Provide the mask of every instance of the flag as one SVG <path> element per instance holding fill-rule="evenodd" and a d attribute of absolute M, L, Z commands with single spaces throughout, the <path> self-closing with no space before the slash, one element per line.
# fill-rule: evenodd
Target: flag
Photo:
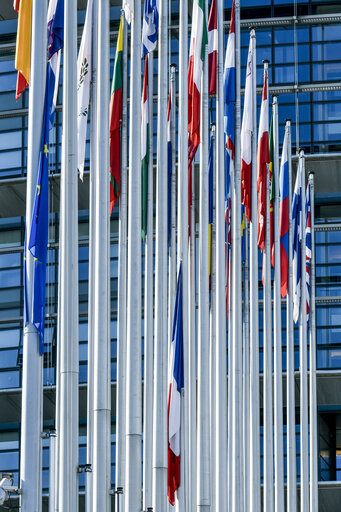
<path fill-rule="evenodd" d="M 279 182 L 280 190 L 280 248 L 281 282 L 281 295 L 284 299 L 287 293 L 288 285 L 289 249 L 288 251 L 289 242 L 288 244 L 289 228 L 289 175 L 288 152 L 288 140 L 287 133 L 285 133 L 282 152 L 280 172 L 280 184 Z"/>
<path fill-rule="evenodd" d="M 28 240 L 28 247 L 25 239 L 25 249 L 29 250 L 34 259 L 34 272 L 32 296 L 32 310 L 28 312 L 27 295 L 26 263 L 24 280 L 25 286 L 25 324 L 31 321 L 40 335 L 40 353 L 43 354 L 44 348 L 45 304 L 45 293 L 47 250 L 49 219 L 49 195 L 48 172 L 49 132 L 53 124 L 58 89 L 60 60 L 60 50 L 63 43 L 63 39 L 58 39 L 58 45 L 53 46 L 47 66 L 43 122 L 36 191 L 31 222 L 31 227 Z M 63 16 L 64 3 L 57 1 L 48 12 L 48 22 L 55 17 Z M 53 23 L 47 26 L 53 28 Z M 49 35 L 54 39 L 53 33 Z"/>
<path fill-rule="evenodd" d="M 268 87 L 268 72 L 266 68 L 264 71 L 264 82 L 262 100 L 259 126 L 258 141 L 257 168 L 257 181 L 258 203 L 258 246 L 262 251 L 264 247 L 265 237 L 265 230 L 266 224 L 265 220 L 266 216 L 266 198 L 267 176 L 267 166 L 270 162 L 269 147 L 269 136 Z"/>
<path fill-rule="evenodd" d="M 300 158 L 299 160 L 292 205 L 293 236 L 293 307 L 294 305 L 293 314 L 294 323 L 297 323 L 299 317 L 301 293 L 301 253 L 302 227 L 302 161 Z"/>
<path fill-rule="evenodd" d="M 14 9 L 19 13 L 18 21 L 15 62 L 15 67 L 18 71 L 16 90 L 16 101 L 20 98 L 21 94 L 29 84 L 30 76 L 31 45 L 32 15 L 32 0 L 26 0 L 16 1 L 14 0 Z"/>
<path fill-rule="evenodd" d="M 51 60 L 52 56 L 58 52 L 63 46 L 64 38 L 64 0 L 50 0 L 48 11 L 48 60 Z"/>
<path fill-rule="evenodd" d="M 245 207 L 246 218 L 251 222 L 251 184 L 252 162 L 252 154 L 251 139 L 253 128 L 253 112 L 252 73 L 252 42 L 250 37 L 246 74 L 244 107 L 241 134 L 241 199 L 242 203 Z"/>
<path fill-rule="evenodd" d="M 212 235 L 213 213 L 213 157 L 214 159 L 213 152 L 213 137 L 211 133 L 210 139 L 208 168 L 209 166 L 209 288 L 211 289 L 212 262 Z"/>
<path fill-rule="evenodd" d="M 134 16 L 134 0 L 123 0 L 122 8 L 124 12 L 127 23 L 130 24 Z"/>
<path fill-rule="evenodd" d="M 205 46 L 207 43 L 207 30 L 205 18 L 204 0 L 193 0 L 192 27 L 190 49 L 190 54 L 188 72 L 188 121 L 189 143 L 189 167 L 192 162 L 200 142 L 200 108 L 201 80 L 203 65 L 205 54 Z"/>
<path fill-rule="evenodd" d="M 168 409 L 168 473 L 167 477 L 168 481 L 168 497 L 169 501 L 173 506 L 175 503 L 175 492 L 178 488 L 180 484 L 180 451 L 181 407 L 181 390 L 184 386 L 183 338 L 182 286 L 182 261 L 180 264 L 177 286 L 176 298 L 173 323 L 172 337 L 169 356 L 169 386 Z"/>
<path fill-rule="evenodd" d="M 171 189 L 172 171 L 173 173 L 172 166 L 172 143 L 171 122 L 172 100 L 172 87 L 170 83 L 169 96 L 167 118 L 167 153 L 168 159 L 167 157 L 168 177 L 168 244 L 170 244 L 171 236 L 171 214 L 172 210 L 171 197 Z"/>
<path fill-rule="evenodd" d="M 16 12 L 19 13 L 20 0 L 13 0 L 13 7 Z"/>
<path fill-rule="evenodd" d="M 225 147 L 224 169 L 225 175 L 225 226 L 226 230 L 225 241 L 225 257 L 226 279 L 226 313 L 227 315 L 229 277 L 229 252 L 231 233 L 230 234 L 231 214 L 231 201 L 230 178 L 234 171 L 234 135 L 235 123 L 234 114 L 235 92 L 235 5 L 233 0 L 231 16 L 231 22 L 225 57 L 224 72 L 224 125 Z"/>
<path fill-rule="evenodd" d="M 310 188 L 310 184 L 308 182 L 306 193 L 305 205 L 306 225 L 305 231 L 306 243 L 306 297 L 307 305 L 306 303 L 307 315 L 307 322 L 309 322 L 310 304 L 310 270 L 312 253 L 311 234 L 311 200 L 310 196 L 311 192 Z"/>
<path fill-rule="evenodd" d="M 143 24 L 142 29 L 142 46 L 141 48 L 142 58 L 148 53 L 152 52 L 156 46 L 158 30 L 159 18 L 158 10 L 159 4 L 158 0 L 145 0 L 144 3 Z"/>
<path fill-rule="evenodd" d="M 123 81 L 122 56 L 123 50 L 123 17 L 121 17 L 120 22 L 113 75 L 110 106 L 110 216 L 113 210 L 114 205 L 119 196 L 120 186 L 121 143 L 120 138 L 120 128 L 122 117 L 122 103 Z"/>
<path fill-rule="evenodd" d="M 217 11 L 216 0 L 212 0 L 211 5 L 208 23 L 208 81 L 209 79 L 208 92 L 209 96 L 216 95 L 217 66 L 218 35 L 217 26 Z"/>
<path fill-rule="evenodd" d="M 149 105 L 148 94 L 149 96 L 148 87 L 148 54 L 146 54 L 145 59 L 144 79 L 143 86 L 141 108 L 141 159 L 142 161 L 141 166 L 142 178 L 141 182 L 142 186 L 142 219 L 141 223 L 142 235 L 142 240 L 145 241 L 147 230 L 147 213 L 148 191 L 148 175 L 149 153 Z"/>
<path fill-rule="evenodd" d="M 273 136 L 274 138 L 273 129 L 273 115 L 272 113 L 270 126 L 269 149 L 269 154 L 270 158 L 269 169 L 270 193 L 270 247 L 271 263 L 274 268 L 275 257 L 274 238 L 274 205 L 275 195 L 274 172 L 274 143 Z"/>
<path fill-rule="evenodd" d="M 90 93 L 90 87 L 92 67 L 92 22 L 93 0 L 88 0 L 86 15 L 81 42 L 79 52 L 77 63 L 77 73 L 78 77 L 77 92 L 77 105 L 78 117 L 77 121 L 78 143 L 78 167 L 81 179 L 83 182 L 86 137 Z"/>

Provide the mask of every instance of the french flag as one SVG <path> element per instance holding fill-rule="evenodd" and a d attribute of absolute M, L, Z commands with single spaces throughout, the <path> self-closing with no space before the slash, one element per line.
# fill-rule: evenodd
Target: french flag
<path fill-rule="evenodd" d="M 168 244 L 170 244 L 171 232 L 171 211 L 172 207 L 171 202 L 171 191 L 172 167 L 172 151 L 171 128 L 171 120 L 172 98 L 172 86 L 170 85 L 168 106 L 167 121 L 167 157 L 168 179 Z"/>
<path fill-rule="evenodd" d="M 306 289 L 307 311 L 307 322 L 309 322 L 310 302 L 310 271 L 312 251 L 311 238 L 311 210 L 310 185 L 308 182 L 306 193 L 305 205 L 306 225 L 305 235 L 306 237 Z"/>
<path fill-rule="evenodd" d="M 175 502 L 175 492 L 180 485 L 180 447 L 181 409 L 181 390 L 184 386 L 183 338 L 182 294 L 182 261 L 180 265 L 178 276 L 176 298 L 173 325 L 172 337 L 169 356 L 169 387 L 168 410 L 168 498 L 170 503 L 174 506 Z"/>
<path fill-rule="evenodd" d="M 208 92 L 210 97 L 216 95 L 217 68 L 217 56 L 218 42 L 217 19 L 217 13 L 216 0 L 212 0 L 209 17 L 208 24 L 208 69 L 209 84 L 208 86 L 209 90 Z"/>
<path fill-rule="evenodd" d="M 288 249 L 289 223 L 289 174 L 288 151 L 288 137 L 286 131 L 284 138 L 282 153 L 279 182 L 280 190 L 280 254 L 281 276 L 281 295 L 283 298 L 287 295 L 288 285 L 288 265 L 289 259 L 288 255 L 289 253 Z"/>
<path fill-rule="evenodd" d="M 299 317 L 301 293 L 301 253 L 302 227 L 302 166 L 300 158 L 298 167 L 293 198 L 292 209 L 293 231 L 293 307 L 294 305 L 293 316 L 294 322 L 297 323 Z"/>

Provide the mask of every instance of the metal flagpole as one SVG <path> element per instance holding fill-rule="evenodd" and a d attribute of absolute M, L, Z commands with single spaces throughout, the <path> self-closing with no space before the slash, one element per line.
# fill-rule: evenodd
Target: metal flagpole
<path fill-rule="evenodd" d="M 294 364 L 294 336 L 293 313 L 293 245 L 292 222 L 292 215 L 291 211 L 292 205 L 292 171 L 291 126 L 291 121 L 287 119 L 285 128 L 288 136 L 288 153 L 289 175 L 288 193 L 289 203 L 289 226 L 288 249 L 288 283 L 287 306 L 287 322 L 286 326 L 287 332 L 287 385 L 286 389 L 287 399 L 287 490 L 287 512 L 291 512 L 297 510 L 296 457 L 296 441 L 295 418 L 295 387 Z"/>
<path fill-rule="evenodd" d="M 236 94 L 235 117 L 235 151 L 236 153 L 234 175 L 234 183 L 232 201 L 233 212 L 232 221 L 232 301 L 233 305 L 232 312 L 232 358 L 233 362 L 232 371 L 232 456 L 233 463 L 232 480 L 232 512 L 239 512 L 243 511 L 242 470 L 241 452 L 242 438 L 242 336 L 241 265 L 241 166 L 240 130 L 241 124 L 240 99 L 240 1 L 235 0 L 235 30 L 236 44 L 235 49 L 236 67 Z"/>
<path fill-rule="evenodd" d="M 316 331 L 315 286 L 315 233 L 314 190 L 314 172 L 309 174 L 310 193 L 311 225 L 311 262 L 310 285 L 310 382 L 309 390 L 310 394 L 309 400 L 310 406 L 310 512 L 318 512 L 318 479 L 317 464 L 318 460 L 317 443 L 317 405 L 316 382 Z"/>
<path fill-rule="evenodd" d="M 284 476 L 283 453 L 283 401 L 282 378 L 282 343 L 281 320 L 281 276 L 279 218 L 280 197 L 279 190 L 279 145 L 278 122 L 278 105 L 277 96 L 273 96 L 273 147 L 274 151 L 273 172 L 273 177 L 275 189 L 274 208 L 274 270 L 274 453 L 275 475 L 275 511 L 280 512 L 284 510 Z"/>
<path fill-rule="evenodd" d="M 127 139 L 127 59 L 128 29 L 125 17 L 123 17 L 123 50 L 122 61 L 123 87 L 122 110 L 121 137 L 121 173 L 119 207 L 119 239 L 118 260 L 119 264 L 118 279 L 118 309 L 117 320 L 118 324 L 117 357 L 116 403 L 116 504 L 116 510 L 121 504 L 121 510 L 125 511 L 124 504 L 125 496 L 124 492 L 126 451 L 125 446 L 126 420 L 126 377 L 127 355 L 127 252 Z"/>
<path fill-rule="evenodd" d="M 216 158 L 216 370 L 216 434 L 215 439 L 216 479 L 214 491 L 216 495 L 216 511 L 227 511 L 227 388 L 226 345 L 225 266 L 225 200 L 224 193 L 225 189 L 224 174 L 224 123 L 223 88 L 223 53 L 224 47 L 223 24 L 223 0 L 217 0 L 218 53 L 217 58 L 217 95 Z"/>
<path fill-rule="evenodd" d="M 57 469 L 56 460 L 56 431 L 54 430 L 49 432 L 49 512 L 55 512 L 56 490 L 55 484 L 56 480 L 55 474 Z"/>
<path fill-rule="evenodd" d="M 309 512 L 309 488 L 308 451 L 309 447 L 308 430 L 308 394 L 307 371 L 307 323 L 306 300 L 306 285 L 305 281 L 306 273 L 306 263 L 305 218 L 305 162 L 304 151 L 300 149 L 299 158 L 302 168 L 301 181 L 301 199 L 302 203 L 301 216 L 301 231 L 302 235 L 301 248 L 301 293 L 300 316 L 300 391 L 300 458 L 301 476 L 300 480 L 301 512 Z"/>
<path fill-rule="evenodd" d="M 92 466 L 93 456 L 93 372 L 94 350 L 94 327 L 93 323 L 94 309 L 94 274 L 95 258 L 94 251 L 95 229 L 95 176 L 97 171 L 96 166 L 96 145 L 97 135 L 96 124 L 97 100 L 96 96 L 97 80 L 97 62 L 98 54 L 97 50 L 98 40 L 97 41 L 98 33 L 97 27 L 98 19 L 98 0 L 93 0 L 93 11 L 92 18 L 93 22 L 92 31 L 93 36 L 92 45 L 92 70 L 91 93 L 91 110 L 90 129 L 91 133 L 90 148 L 90 165 L 89 188 L 89 260 L 88 307 L 88 368 L 87 403 L 87 464 Z M 91 470 L 85 473 L 86 483 L 85 506 L 87 512 L 92 512 L 93 489 L 92 487 L 93 479 L 93 474 Z"/>
<path fill-rule="evenodd" d="M 96 144 L 96 164 L 95 207 L 96 211 L 95 226 L 95 245 L 94 252 L 95 258 L 94 281 L 94 369 L 93 382 L 94 386 L 93 395 L 93 510 L 110 511 L 111 463 L 110 455 L 111 417 L 110 339 L 109 322 L 110 275 L 109 270 L 109 191 L 108 180 L 109 158 L 109 58 L 109 0 L 98 0 L 98 31 L 101 35 L 99 39 L 97 63 L 98 67 L 98 74 L 101 78 L 97 84 L 96 97 L 97 101 L 96 124 L 97 135 Z"/>
<path fill-rule="evenodd" d="M 252 165 L 251 188 L 251 203 L 252 207 L 251 212 L 250 237 L 250 502 L 254 508 L 254 512 L 260 512 L 261 503 L 260 492 L 260 404 L 259 397 L 260 393 L 259 378 L 259 333 L 258 300 L 258 255 L 257 232 L 257 108 L 256 85 L 256 35 L 253 28 L 250 33 L 252 44 L 252 116 L 253 121 L 252 142 Z"/>
<path fill-rule="evenodd" d="M 201 94 L 200 174 L 199 234 L 199 299 L 198 322 L 198 409 L 197 432 L 197 511 L 210 511 L 210 429 L 209 376 L 209 357 L 210 353 L 209 338 L 209 235 L 208 231 L 209 215 L 209 206 L 208 149 L 208 66 L 207 47 L 206 45 L 201 84 L 202 96 Z M 206 0 L 205 3 L 206 17 L 208 8 Z M 194 224 L 191 228 L 194 232 Z"/>
<path fill-rule="evenodd" d="M 153 226 L 153 132 L 152 128 L 153 124 L 153 53 L 148 53 L 148 79 L 149 125 L 149 152 L 148 175 L 147 210 L 147 231 L 145 247 L 145 276 L 144 299 L 144 398 L 143 406 L 144 408 L 143 417 L 143 510 L 146 511 L 152 508 L 152 462 L 153 440 L 153 354 L 154 347 L 153 338 Z"/>
<path fill-rule="evenodd" d="M 69 0 L 64 6 L 64 50 L 63 73 L 63 125 L 60 221 L 61 226 L 60 253 L 61 276 L 60 297 L 61 306 L 60 339 L 61 343 L 60 360 L 60 400 L 61 404 L 60 415 L 59 475 L 58 490 L 59 508 L 60 512 L 78 511 L 78 432 L 79 428 L 78 407 L 78 390 L 79 368 L 78 341 L 78 191 L 77 156 L 77 52 L 77 4 L 75 0 Z"/>
<path fill-rule="evenodd" d="M 168 338 L 167 333 L 168 329 L 167 320 L 167 249 L 168 241 L 167 208 L 168 186 L 167 155 L 167 114 L 168 68 L 167 46 L 168 34 L 168 0 L 160 0 L 160 18 L 158 52 L 158 83 L 157 154 L 156 205 L 156 256 L 155 279 L 155 346 L 154 369 L 154 406 L 153 429 L 154 434 L 153 457 L 153 511 L 165 512 L 167 507 L 167 414 Z"/>
<path fill-rule="evenodd" d="M 127 345 L 126 418 L 126 442 L 125 505 L 125 512 L 141 512 L 141 475 L 142 401 L 141 376 L 141 139 L 141 112 L 140 108 L 141 86 L 141 2 L 134 0 L 134 15 L 131 22 L 130 103 L 129 172 L 128 237 L 129 241 L 128 248 L 127 325 Z"/>
<path fill-rule="evenodd" d="M 263 414 L 264 436 L 264 496 L 263 500 L 265 512 L 273 512 L 273 421 L 272 400 L 272 360 L 273 356 L 272 341 L 272 315 L 271 292 L 271 285 L 270 232 L 270 195 L 269 166 L 267 166 L 266 195 L 266 220 L 264 276 L 264 326 L 263 345 L 264 349 L 263 366 Z M 268 61 L 264 61 L 264 70 L 268 69 Z"/>
<path fill-rule="evenodd" d="M 34 510 L 40 512 L 42 507 L 41 494 L 42 442 L 41 443 L 42 421 L 43 383 L 43 357 L 39 353 L 40 338 L 36 329 L 30 321 L 24 328 L 23 352 L 22 391 L 20 465 L 20 488 L 22 492 L 20 499 L 21 511 L 28 512 Z M 32 7 L 32 26 L 30 83 L 28 129 L 27 179 L 26 200 L 26 236 L 27 246 L 31 228 L 31 224 L 38 173 L 43 113 L 46 69 L 46 4 L 34 1 Z M 28 250 L 25 255 L 26 263 L 26 287 L 27 291 L 33 290 L 34 270 L 34 258 Z M 27 296 L 28 311 L 32 311 L 32 291 Z"/>
<path fill-rule="evenodd" d="M 212 221 L 211 244 L 211 279 L 210 324 L 210 361 L 209 365 L 210 373 L 210 480 L 211 512 L 216 512 L 216 494 L 214 490 L 216 482 L 216 461 L 215 438 L 217 414 L 216 412 L 218 404 L 216 398 L 216 328 L 216 210 L 215 202 L 216 158 L 215 131 L 216 125 L 212 124 L 211 129 L 211 133 L 213 141 L 213 185 L 212 198 L 213 206 Z"/>
<path fill-rule="evenodd" d="M 249 415 L 250 407 L 250 346 L 249 301 L 249 264 L 248 239 L 249 225 L 245 215 L 244 239 L 245 249 L 244 282 L 244 328 L 243 337 L 244 341 L 243 360 L 243 446 L 244 450 L 243 473 L 243 481 L 244 511 L 250 511 L 250 496 L 249 492 L 250 482 L 250 413 Z"/>
<path fill-rule="evenodd" d="M 188 341 L 188 295 L 187 291 L 188 283 L 188 95 L 187 72 L 188 46 L 188 2 L 185 0 L 180 0 L 179 11 L 179 129 L 178 185 L 178 267 L 182 260 L 183 288 L 183 328 L 184 350 L 184 375 L 183 406 L 181 409 L 181 442 L 185 441 L 181 446 L 182 458 L 181 456 L 180 479 L 181 481 L 178 494 L 180 504 L 182 505 L 181 512 L 191 512 L 188 507 L 188 481 L 189 477 L 188 466 L 189 418 L 189 381 L 188 364 L 189 360 Z"/>

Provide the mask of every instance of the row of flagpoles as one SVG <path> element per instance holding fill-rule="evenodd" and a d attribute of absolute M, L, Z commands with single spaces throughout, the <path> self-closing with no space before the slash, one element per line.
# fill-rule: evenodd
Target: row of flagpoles
<path fill-rule="evenodd" d="M 193 1 L 191 42 L 188 56 L 188 20 L 187 1 L 179 1 L 179 91 L 177 95 L 175 67 L 168 73 L 168 1 L 145 0 L 141 34 L 141 4 L 136 0 L 125 0 L 119 29 L 109 111 L 109 3 L 104 0 L 89 0 L 77 65 L 76 1 L 51 0 L 47 16 L 48 62 L 44 84 L 45 13 L 33 1 L 30 76 L 26 76 L 27 54 L 20 54 L 20 33 L 28 0 L 20 0 L 17 52 L 26 64 L 16 61 L 17 69 L 30 85 L 29 137 L 25 255 L 25 312 L 21 465 L 22 511 L 41 510 L 41 488 L 42 362 L 45 313 L 45 275 L 48 233 L 48 167 L 49 137 L 57 95 L 60 52 L 64 48 L 63 77 L 63 116 L 58 321 L 55 477 L 50 479 L 57 492 L 49 510 L 78 510 L 77 471 L 86 470 L 86 510 L 109 510 L 111 482 L 110 440 L 111 429 L 110 346 L 109 215 L 119 197 L 119 256 L 116 427 L 116 505 L 128 512 L 141 510 L 141 485 L 143 510 L 166 511 L 168 500 L 180 510 L 261 510 L 260 402 L 258 248 L 263 252 L 263 510 L 284 510 L 283 398 L 281 300 L 287 297 L 287 362 L 286 385 L 287 471 L 287 510 L 297 510 L 295 421 L 294 322 L 300 321 L 300 414 L 301 512 L 317 510 L 317 485 L 313 217 L 313 176 L 309 178 L 305 204 L 304 152 L 300 152 L 294 194 L 291 199 L 291 123 L 287 120 L 281 161 L 279 165 L 278 100 L 273 96 L 271 129 L 269 133 L 268 62 L 264 61 L 264 83 L 257 141 L 256 32 L 251 30 L 246 75 L 243 120 L 241 116 L 240 51 L 240 1 L 233 3 L 224 65 L 223 0 L 212 0 L 208 17 L 208 2 Z M 78 468 L 78 366 L 77 167 L 83 180 L 86 132 L 90 102 L 89 290 L 87 468 Z M 153 287 L 153 52 L 158 43 L 155 283 Z M 144 398 L 142 402 L 141 290 L 142 280 L 141 238 L 144 245 Z M 196 154 L 199 146 L 199 255 L 196 273 L 196 228 L 195 201 Z M 309 460 L 307 361 L 307 310 L 309 314 L 310 353 L 310 471 Z M 209 95 L 215 95 L 216 124 L 209 126 Z M 128 115 L 128 28 L 130 23 L 130 98 Z M 178 109 L 178 146 L 175 139 L 176 97 Z M 144 59 L 144 79 L 141 91 L 141 52 Z M 198 313 L 196 322 L 196 274 L 198 278 Z M 273 302 L 272 297 L 271 263 L 274 268 Z"/>

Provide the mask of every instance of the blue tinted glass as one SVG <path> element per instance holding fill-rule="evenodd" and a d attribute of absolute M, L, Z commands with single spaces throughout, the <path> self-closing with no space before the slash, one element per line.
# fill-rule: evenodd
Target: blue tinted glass
<path fill-rule="evenodd" d="M 13 91 L 13 93 L 16 89 L 17 74 L 15 73 L 6 73 L 8 74 L 3 74 L 1 75 L 0 86 L 0 92 L 5 91 Z"/>
<path fill-rule="evenodd" d="M 275 83 L 290 83 L 294 82 L 295 78 L 294 70 L 294 66 L 293 65 L 291 66 L 276 66 L 275 71 Z"/>
<path fill-rule="evenodd" d="M 21 151 L 4 151 L 0 153 L 0 169 L 5 169 L 9 168 L 20 167 L 21 165 L 21 158 L 22 154 Z"/>
<path fill-rule="evenodd" d="M 313 26 L 311 30 L 312 30 L 312 40 L 315 41 L 341 40 L 340 28 L 340 25 L 333 25 L 326 24 L 318 26 Z"/>
<path fill-rule="evenodd" d="M 341 78 L 341 67 L 339 63 L 327 63 L 325 64 L 314 64 L 313 68 L 313 80 L 316 81 L 331 80 L 329 81 L 340 80 Z"/>
<path fill-rule="evenodd" d="M 11 368 L 16 367 L 17 363 L 18 350 L 16 349 L 12 349 L 10 350 L 1 350 L 0 353 L 0 368 Z"/>
<path fill-rule="evenodd" d="M 341 138 L 341 122 L 337 123 L 319 124 L 314 123 L 314 141 L 328 141 L 326 142 L 335 141 L 339 141 Z"/>
<path fill-rule="evenodd" d="M 1 389 L 10 388 L 17 388 L 19 385 L 19 371 L 15 370 L 16 371 L 6 371 L 0 372 L 0 387 Z"/>
<path fill-rule="evenodd" d="M 314 121 L 339 121 L 341 118 L 341 102 L 334 102 L 330 103 L 313 103 L 313 113 Z M 340 137 L 341 139 L 341 132 Z"/>

